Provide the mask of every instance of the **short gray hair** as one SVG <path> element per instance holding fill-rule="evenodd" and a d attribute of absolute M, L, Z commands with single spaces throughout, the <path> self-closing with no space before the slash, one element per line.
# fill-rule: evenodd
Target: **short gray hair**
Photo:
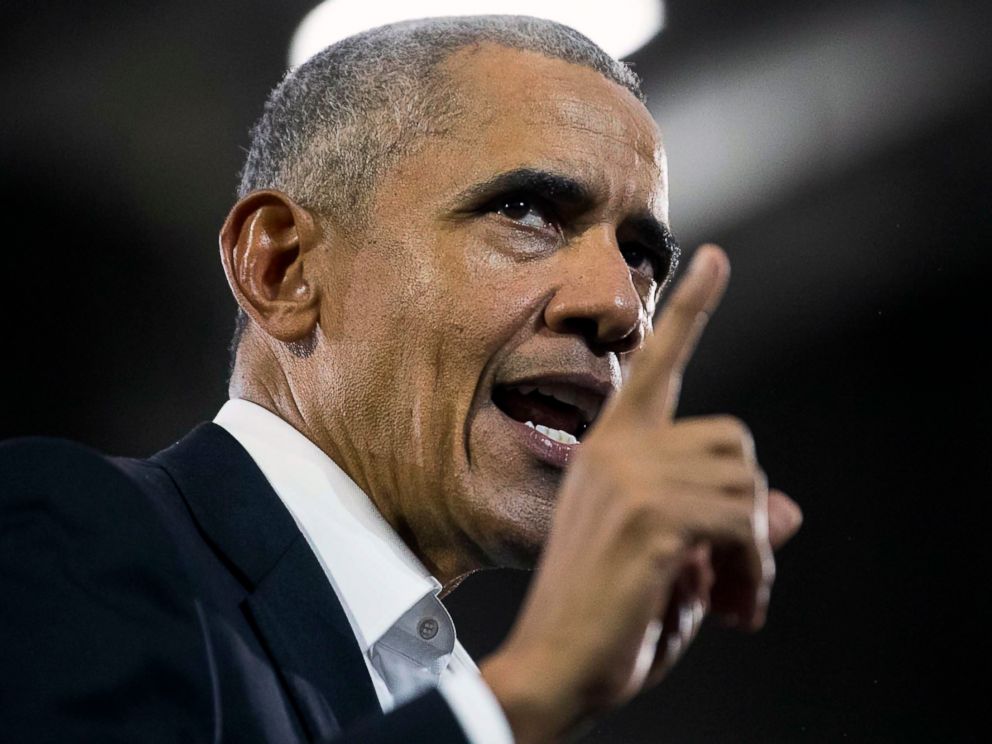
<path fill-rule="evenodd" d="M 436 18 L 401 22 L 368 30 L 335 43 L 288 73 L 268 97 L 261 117 L 252 129 L 250 144 L 238 191 L 239 198 L 257 189 L 278 189 L 303 206 L 324 214 L 333 214 L 344 225 L 363 216 L 383 172 L 431 136 L 444 136 L 458 116 L 458 92 L 438 67 L 456 50 L 487 42 L 509 48 L 529 51 L 590 68 L 644 100 L 638 77 L 626 64 L 611 57 L 585 36 L 567 26 L 535 17 L 494 15 Z M 247 320 L 241 312 L 232 344 L 232 360 Z"/>

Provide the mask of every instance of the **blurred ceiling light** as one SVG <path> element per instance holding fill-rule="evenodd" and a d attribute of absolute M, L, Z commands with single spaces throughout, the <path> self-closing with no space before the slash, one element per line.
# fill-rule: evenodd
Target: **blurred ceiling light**
<path fill-rule="evenodd" d="M 367 0 L 326 0 L 306 15 L 294 34 L 290 47 L 289 60 L 291 66 L 296 67 L 327 46 L 347 37 L 373 27 L 408 19 L 444 16 L 492 14 L 537 16 L 565 24 L 586 35 L 614 57 L 622 58 L 642 47 L 662 29 L 664 21 L 664 6 L 662 0 L 546 0 L 537 5 L 531 0 L 419 0 L 408 2 L 378 3 Z"/>
<path fill-rule="evenodd" d="M 877 0 L 852 6 L 829 4 L 796 20 L 790 17 L 740 36 L 736 43 L 722 45 L 716 55 L 706 46 L 663 76 L 645 76 L 645 93 L 664 134 L 669 157 L 672 209 L 681 236 L 703 237 L 727 229 L 786 200 L 821 180 L 838 174 L 946 120 L 956 109 L 987 95 L 992 56 L 982 3 L 906 3 L 895 0 Z"/>

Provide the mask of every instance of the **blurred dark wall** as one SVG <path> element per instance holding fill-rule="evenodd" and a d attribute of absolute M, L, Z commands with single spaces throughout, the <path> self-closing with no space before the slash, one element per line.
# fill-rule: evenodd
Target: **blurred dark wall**
<path fill-rule="evenodd" d="M 978 741 L 984 717 L 974 681 L 990 677 L 987 500 L 990 485 L 987 303 L 992 237 L 991 83 L 908 137 L 891 142 L 714 232 L 681 238 L 714 240 L 728 247 L 735 267 L 730 290 L 687 374 L 682 413 L 732 412 L 751 424 L 770 480 L 801 502 L 808 520 L 801 535 L 783 551 L 770 626 L 753 638 L 709 627 L 667 683 L 596 727 L 588 742 Z M 288 37 L 310 2 L 211 4 L 179 0 L 152 8 L 123 3 L 6 3 L 0 10 L 0 103 L 0 204 L 4 205 L 5 346 L 0 436 L 46 434 L 71 437 L 115 453 L 146 454 L 170 443 L 199 421 L 211 418 L 225 398 L 227 350 L 234 310 L 217 258 L 216 234 L 231 202 L 249 127 L 283 70 Z M 634 58 L 638 70 L 660 90 L 679 61 L 783 20 L 801 29 L 813 15 L 789 3 L 673 2 L 669 2 L 669 30 Z M 479 656 L 496 645 L 511 621 L 527 576 L 497 571 L 472 578 L 450 599 L 462 639 Z M 821 281 L 808 281 L 811 255 L 825 266 Z"/>

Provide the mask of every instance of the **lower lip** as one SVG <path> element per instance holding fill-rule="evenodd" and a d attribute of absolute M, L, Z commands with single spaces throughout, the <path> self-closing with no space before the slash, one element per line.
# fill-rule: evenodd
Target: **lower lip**
<path fill-rule="evenodd" d="M 565 468 L 578 451 L 580 444 L 567 444 L 556 441 L 547 437 L 535 429 L 513 419 L 500 411 L 500 415 L 510 424 L 526 449 L 538 459 L 557 468 Z"/>

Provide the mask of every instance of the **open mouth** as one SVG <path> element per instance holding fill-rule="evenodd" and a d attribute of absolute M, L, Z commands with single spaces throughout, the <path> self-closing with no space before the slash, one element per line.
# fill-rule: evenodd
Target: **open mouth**
<path fill-rule="evenodd" d="M 495 386 L 492 395 L 492 399 L 497 408 L 510 418 L 535 430 L 549 439 L 567 445 L 578 444 L 589 427 L 595 422 L 606 396 L 603 392 L 583 384 L 545 379 L 512 384 Z"/>

